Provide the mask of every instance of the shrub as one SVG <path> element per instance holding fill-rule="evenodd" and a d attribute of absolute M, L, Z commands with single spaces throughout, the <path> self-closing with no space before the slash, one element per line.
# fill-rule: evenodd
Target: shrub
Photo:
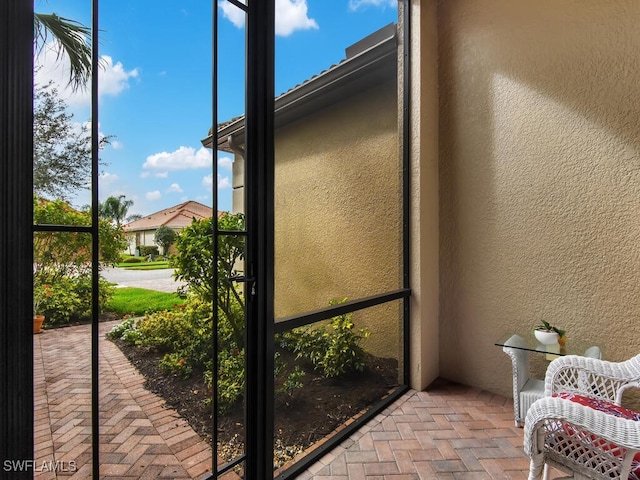
<path fill-rule="evenodd" d="M 276 379 L 281 378 L 281 385 L 275 389 L 276 396 L 285 395 L 290 398 L 292 397 L 295 391 L 303 387 L 301 380 L 305 373 L 297 364 L 290 373 L 285 376 L 287 366 L 284 361 L 281 360 L 281 356 L 279 352 L 275 352 L 274 359 L 274 376 Z"/>
<path fill-rule="evenodd" d="M 234 343 L 243 347 L 244 337 L 244 299 L 242 293 L 230 278 L 241 273 L 236 270 L 242 263 L 244 257 L 245 237 L 241 235 L 220 235 L 217 256 L 213 255 L 212 218 L 200 220 L 195 220 L 180 232 L 176 244 L 176 255 L 170 259 L 170 266 L 175 268 L 175 279 L 187 282 L 190 291 L 207 301 L 212 301 L 215 291 L 219 310 L 234 336 Z M 229 231 L 242 231 L 245 227 L 244 215 L 224 213 L 218 219 L 218 229 Z M 211 282 L 216 264 L 219 274 L 219 284 L 216 289 Z"/>
<path fill-rule="evenodd" d="M 219 352 L 218 359 L 219 369 L 217 377 L 218 385 L 218 405 L 221 413 L 225 413 L 243 397 L 245 388 L 244 349 L 236 349 L 229 350 L 224 349 Z M 208 387 L 212 389 L 213 383 L 213 377 L 211 369 L 208 369 L 205 379 Z"/>
<path fill-rule="evenodd" d="M 186 304 L 177 306 L 172 311 L 163 311 L 148 315 L 135 322 L 129 318 L 125 319 L 122 323 L 111 330 L 109 337 L 113 339 L 118 338 L 141 347 L 147 347 L 164 354 L 160 362 L 161 368 L 188 376 L 195 370 L 203 371 L 210 366 L 213 353 L 211 342 L 212 330 L 212 319 L 211 304 L 191 297 Z"/>
<path fill-rule="evenodd" d="M 34 297 L 38 299 L 41 290 L 47 292 L 45 297 L 39 301 L 34 313 L 45 315 L 45 321 L 47 326 L 63 324 L 68 323 L 74 314 L 80 310 L 82 302 L 78 295 L 74 289 L 72 280 L 66 276 L 53 283 L 45 283 L 34 286 Z"/>
<path fill-rule="evenodd" d="M 111 339 L 117 339 L 122 338 L 126 331 L 135 329 L 135 319 L 129 315 L 125 315 L 121 323 L 115 326 L 107 333 L 107 337 Z"/>
<path fill-rule="evenodd" d="M 164 370 L 185 377 L 195 374 L 201 374 L 209 388 L 213 388 L 212 358 L 213 354 L 212 337 L 213 317 L 211 303 L 191 295 L 183 306 L 177 307 L 170 311 L 157 312 L 135 321 L 131 318 L 125 318 L 121 324 L 112 328 L 108 335 L 112 339 L 120 339 L 131 344 L 152 349 L 164 353 L 158 365 Z M 234 333 L 223 315 L 219 315 L 220 321 L 218 328 L 218 339 L 219 343 L 218 360 L 219 369 L 215 378 L 218 383 L 218 404 L 221 414 L 227 411 L 243 397 L 245 385 L 245 350 L 234 341 Z M 304 373 L 298 368 L 287 374 L 285 366 L 276 357 L 277 365 L 274 374 L 279 376 L 280 387 L 276 393 L 291 396 L 294 390 L 302 386 L 300 380 Z"/>
<path fill-rule="evenodd" d="M 92 308 L 92 277 L 87 273 L 74 276 L 66 276 L 49 278 L 42 274 L 37 276 L 34 281 L 34 309 L 34 313 L 45 315 L 47 326 L 66 324 L 70 322 L 85 320 L 91 318 Z M 98 301 L 101 313 L 113 295 L 114 287 L 101 277 L 99 283 Z"/>
<path fill-rule="evenodd" d="M 138 257 L 126 257 L 128 258 L 124 258 L 121 263 L 140 263 L 142 262 L 142 258 Z"/>
<path fill-rule="evenodd" d="M 141 347 L 152 348 L 164 354 L 158 365 L 163 369 L 187 377 L 197 371 L 201 373 L 208 385 L 212 386 L 212 328 L 213 324 L 211 303 L 191 295 L 184 305 L 177 307 L 170 311 L 157 312 L 136 321 L 128 318 L 110 331 L 109 337 L 113 339 L 118 338 Z M 221 386 L 219 390 L 219 402 L 221 410 L 225 411 L 241 396 L 244 390 L 244 351 L 227 344 L 219 351 L 220 372 L 218 380 Z M 221 337 L 228 339 L 227 329 L 223 327 Z"/>
<path fill-rule="evenodd" d="M 354 331 L 355 326 L 352 320 L 353 313 L 348 313 L 331 318 L 330 329 L 325 327 L 313 328 L 298 328 L 281 335 L 281 346 L 294 352 L 298 358 L 304 358 L 310 361 L 316 370 L 320 370 L 325 377 L 336 377 L 352 371 L 364 371 L 364 351 L 360 345 L 361 341 L 369 336 L 369 332 L 365 329 Z M 340 302 L 332 301 L 329 305 L 334 305 L 338 303 L 343 303 L 346 299 Z"/>
<path fill-rule="evenodd" d="M 207 306 L 202 302 L 192 302 L 185 305 L 185 309 L 179 308 L 169 311 L 158 312 L 144 317 L 138 324 L 138 329 L 141 333 L 143 340 L 139 343 L 143 346 L 153 347 L 159 351 L 165 353 L 175 352 L 181 354 L 194 366 L 202 366 L 206 358 L 207 348 L 200 344 L 204 342 L 211 343 L 212 324 L 211 306 Z M 213 351 L 209 348 L 209 358 Z"/>
<path fill-rule="evenodd" d="M 138 249 L 140 256 L 145 257 L 149 255 L 153 255 L 155 256 L 159 255 L 159 250 L 157 246 L 151 246 L 141 245 L 136 247 Z"/>

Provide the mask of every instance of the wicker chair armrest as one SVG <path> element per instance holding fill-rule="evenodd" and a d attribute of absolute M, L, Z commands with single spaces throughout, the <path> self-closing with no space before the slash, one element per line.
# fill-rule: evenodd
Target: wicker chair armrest
<path fill-rule="evenodd" d="M 587 357 L 572 355 L 567 355 L 556 359 L 549 364 L 545 377 L 545 396 L 551 396 L 560 392 L 572 392 L 604 399 L 615 402 L 620 404 L 621 390 L 630 386 L 640 386 L 640 355 L 624 362 L 613 362 Z"/>
<path fill-rule="evenodd" d="M 576 429 L 591 433 L 595 436 L 624 448 L 640 451 L 640 422 L 611 415 L 563 398 L 553 397 L 545 397 L 533 403 L 525 418 L 524 439 L 524 445 L 525 453 L 530 457 L 541 452 L 543 446 L 537 443 L 544 440 L 540 433 L 544 433 L 545 425 L 552 425 L 555 421 L 569 423 Z"/>

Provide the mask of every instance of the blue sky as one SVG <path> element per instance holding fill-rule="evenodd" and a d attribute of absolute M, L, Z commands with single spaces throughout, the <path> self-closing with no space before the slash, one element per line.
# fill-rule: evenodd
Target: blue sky
<path fill-rule="evenodd" d="M 100 54 L 104 65 L 99 78 L 99 128 L 102 135 L 113 135 L 112 143 L 100 155 L 105 164 L 101 170 L 99 194 L 101 202 L 111 195 L 124 195 L 135 202 L 129 212 L 145 215 L 188 200 L 194 200 L 212 206 L 212 182 L 217 181 L 219 190 L 218 207 L 222 210 L 231 210 L 231 156 L 221 152 L 214 180 L 211 152 L 203 148 L 201 142 L 214 122 L 212 115 L 211 59 L 212 7 L 217 4 L 219 19 L 219 56 L 218 123 L 244 113 L 244 20 L 238 9 L 224 0 L 121 0 L 117 2 L 102 0 L 100 13 Z M 343 59 L 345 48 L 381 27 L 397 20 L 397 0 L 276 0 L 276 96 Z M 41 66 L 36 75 L 36 83 L 55 82 L 74 116 L 74 121 L 85 122 L 91 118 L 89 92 L 72 92 L 65 88 L 67 75 L 64 62 L 56 61 L 54 55 L 44 53 L 35 60 Z M 51 12 L 91 25 L 90 0 L 35 0 L 35 10 L 41 13 Z M 89 192 L 83 192 L 70 200 L 80 207 L 90 202 Z"/>

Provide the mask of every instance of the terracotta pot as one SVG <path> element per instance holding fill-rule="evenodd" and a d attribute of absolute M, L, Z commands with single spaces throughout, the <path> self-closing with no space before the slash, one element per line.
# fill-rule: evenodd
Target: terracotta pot
<path fill-rule="evenodd" d="M 33 320 L 33 334 L 37 334 L 42 332 L 42 325 L 45 319 L 45 315 L 34 315 Z"/>

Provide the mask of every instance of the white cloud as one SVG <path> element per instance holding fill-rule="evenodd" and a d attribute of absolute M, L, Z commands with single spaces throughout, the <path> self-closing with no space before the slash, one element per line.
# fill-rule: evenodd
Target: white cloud
<path fill-rule="evenodd" d="M 177 170 L 196 169 L 210 167 L 212 162 L 212 156 L 210 151 L 203 146 L 197 151 L 191 147 L 180 146 L 176 151 L 170 153 L 166 152 L 162 152 L 148 156 L 142 167 L 146 169 L 163 170 Z"/>
<path fill-rule="evenodd" d="M 166 191 L 166 193 L 181 193 L 184 191 L 180 186 L 179 184 L 175 183 L 173 183 Z"/>
<path fill-rule="evenodd" d="M 112 184 L 118 180 L 119 179 L 118 175 L 109 173 L 108 172 L 104 172 L 99 175 L 99 182 L 102 187 Z"/>
<path fill-rule="evenodd" d="M 36 65 L 35 82 L 41 85 L 45 85 L 52 81 L 56 86 L 62 99 L 71 107 L 85 107 L 90 105 L 91 99 L 90 84 L 74 92 L 68 84 L 69 74 L 69 59 L 65 56 L 57 57 L 55 44 L 49 42 L 39 53 L 35 60 Z M 130 79 L 139 77 L 137 68 L 127 71 L 121 62 L 114 62 L 112 57 L 105 55 L 100 58 L 101 65 L 98 75 L 99 98 L 118 95 L 128 88 Z"/>
<path fill-rule="evenodd" d="M 218 189 L 228 189 L 232 187 L 231 183 L 228 177 L 222 177 L 222 176 L 218 174 Z"/>
<path fill-rule="evenodd" d="M 219 4 L 224 16 L 234 25 L 239 28 L 243 27 L 245 23 L 245 15 L 244 11 L 225 0 L 220 0 Z M 246 0 L 239 0 L 243 3 L 246 4 Z"/>
<path fill-rule="evenodd" d="M 126 199 L 131 199 L 130 195 L 129 195 L 124 191 L 120 189 L 111 190 L 103 188 L 100 192 L 100 199 L 98 199 L 102 202 L 106 200 L 107 198 L 112 197 L 120 197 L 118 196 L 123 195 L 128 198 Z M 127 212 L 129 213 L 127 214 L 131 213 L 133 212 Z"/>
<path fill-rule="evenodd" d="M 224 177 L 218 173 L 217 178 L 218 183 L 217 185 L 218 189 L 226 189 L 233 188 L 229 177 Z M 213 180 L 212 175 L 208 175 L 202 178 L 202 185 L 209 188 L 213 185 Z"/>
<path fill-rule="evenodd" d="M 233 164 L 233 160 L 231 157 L 225 156 L 221 156 L 219 157 L 218 158 L 218 165 L 221 169 L 222 168 L 229 170 L 232 170 Z"/>
<path fill-rule="evenodd" d="M 124 145 L 120 142 L 116 140 L 114 140 L 110 142 L 111 147 L 116 150 L 118 150 L 124 148 Z"/>
<path fill-rule="evenodd" d="M 288 36 L 298 30 L 319 29 L 317 22 L 313 19 L 308 17 L 308 9 L 307 0 L 275 0 L 275 34 L 281 36 Z M 224 16 L 238 28 L 242 28 L 245 23 L 245 13 L 240 9 L 232 5 L 226 0 L 221 0 L 219 4 Z M 239 0 L 244 4 L 246 0 Z"/>
<path fill-rule="evenodd" d="M 104 64 L 104 68 L 100 68 L 99 73 L 99 89 L 100 95 L 108 95 L 115 96 L 117 95 L 129 87 L 129 78 L 138 78 L 138 70 L 134 69 L 127 72 L 121 62 L 114 63 L 111 57 L 106 55 L 101 57 L 101 60 Z"/>
<path fill-rule="evenodd" d="M 349 9 L 353 11 L 357 10 L 361 7 L 372 6 L 379 7 L 377 6 L 387 7 L 385 6 L 393 7 L 397 7 L 397 0 L 349 0 Z"/>
<path fill-rule="evenodd" d="M 158 172 L 153 174 L 154 179 L 155 178 L 168 178 L 168 173 L 169 172 L 166 171 L 162 172 Z M 141 178 L 149 178 L 152 176 L 152 172 L 148 171 L 142 171 L 139 176 Z"/>
<path fill-rule="evenodd" d="M 307 13 L 308 8 L 306 0 L 276 0 L 275 7 L 275 31 L 276 35 L 287 36 L 297 30 L 318 29 L 318 25 L 314 19 L 308 18 Z"/>
<path fill-rule="evenodd" d="M 161 194 L 160 191 L 156 190 L 154 191 L 148 192 L 145 194 L 145 198 L 148 200 L 157 200 L 161 198 Z"/>

